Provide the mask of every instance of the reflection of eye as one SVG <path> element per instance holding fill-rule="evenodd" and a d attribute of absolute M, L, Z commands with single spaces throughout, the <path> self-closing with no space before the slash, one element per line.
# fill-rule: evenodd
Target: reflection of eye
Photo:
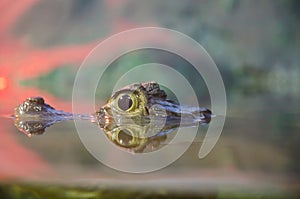
<path fill-rule="evenodd" d="M 120 94 L 117 98 L 115 102 L 115 105 L 119 110 L 124 111 L 129 111 L 134 110 L 137 106 L 137 98 L 134 94 L 128 93 L 124 94 Z"/>
<path fill-rule="evenodd" d="M 121 145 L 125 147 L 129 147 L 135 145 L 136 140 L 135 140 L 136 138 L 131 131 L 124 129 L 117 131 L 116 137 L 115 137 L 117 142 Z"/>
<path fill-rule="evenodd" d="M 118 134 L 118 137 L 117 138 L 120 144 L 124 145 L 128 145 L 131 143 L 129 142 L 133 140 L 133 137 L 129 131 L 124 129 L 125 130 L 120 130 Z"/>

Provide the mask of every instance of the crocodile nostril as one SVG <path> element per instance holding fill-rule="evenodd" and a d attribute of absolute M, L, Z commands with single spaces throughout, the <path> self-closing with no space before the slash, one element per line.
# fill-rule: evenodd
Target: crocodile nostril
<path fill-rule="evenodd" d="M 202 112 L 202 113 L 204 117 L 205 122 L 208 124 L 211 120 L 212 112 L 208 109 Z"/>

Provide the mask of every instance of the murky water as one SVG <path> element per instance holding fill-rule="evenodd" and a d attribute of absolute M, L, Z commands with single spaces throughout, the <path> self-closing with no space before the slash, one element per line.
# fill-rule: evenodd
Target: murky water
<path fill-rule="evenodd" d="M 296 121 L 297 114 L 286 105 L 282 105 L 280 100 L 269 98 L 269 96 L 261 96 L 257 98 L 243 98 L 243 101 L 235 102 L 240 105 L 229 110 L 225 127 L 219 141 L 211 153 L 204 159 L 198 159 L 198 152 L 203 140 L 207 126 L 200 127 L 195 141 L 184 155 L 170 166 L 160 171 L 148 174 L 138 175 L 133 175 L 117 172 L 101 164 L 90 155 L 79 140 L 73 121 L 64 121 L 47 128 L 46 132 L 41 136 L 34 136 L 29 138 L 15 129 L 12 118 L 1 118 L 2 146 L 3 146 L 1 158 L 6 161 L 1 167 L 6 174 L 5 178 L 25 181 L 25 183 L 10 183 L 2 186 L 2 193 L 13 198 L 23 198 L 26 194 L 44 198 L 72 196 L 76 193 L 84 198 L 96 198 L 105 193 L 109 196 L 116 197 L 114 193 L 118 186 L 118 194 L 131 196 L 133 194 L 138 194 L 147 198 L 148 194 L 152 196 L 170 197 L 174 194 L 179 197 L 183 197 L 192 190 L 192 196 L 202 196 L 216 198 L 228 194 L 236 194 L 241 197 L 246 193 L 256 193 L 261 196 L 272 197 L 289 194 L 291 198 L 298 187 L 297 171 L 299 163 L 299 158 L 296 152 L 298 143 L 296 133 L 298 127 Z M 149 192 L 140 192 L 139 186 L 147 187 L 149 182 Z M 271 109 L 263 104 L 268 103 L 281 110 Z M 107 150 L 107 155 L 122 160 L 122 157 L 117 157 Z M 184 127 L 187 133 L 195 127 Z M 139 183 L 142 176 L 147 182 Z M 174 190 L 178 186 L 182 187 L 180 191 Z M 110 140 L 99 140 L 99 145 L 103 142 Z M 86 120 L 89 125 L 95 125 Z M 99 134 L 103 132 L 99 127 Z M 247 102 L 247 108 L 243 104 Z M 286 137 L 287 133 L 292 137 Z M 239 192 L 243 189 L 247 192 Z"/>

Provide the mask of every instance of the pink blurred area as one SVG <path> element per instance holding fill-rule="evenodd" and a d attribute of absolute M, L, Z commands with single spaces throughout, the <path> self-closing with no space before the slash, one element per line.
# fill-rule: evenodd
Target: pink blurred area
<path fill-rule="evenodd" d="M 20 81 L 38 77 L 48 73 L 61 66 L 68 65 L 79 67 L 81 63 L 88 54 L 99 42 L 102 38 L 97 41 L 79 44 L 56 45 L 53 47 L 41 47 L 33 45 L 25 38 L 14 35 L 12 29 L 16 27 L 23 16 L 34 9 L 36 5 L 42 2 L 38 0 L 26 0 L 20 1 L 2 0 L 0 3 L 0 10 L 1 14 L 0 23 L 0 115 L 3 116 L 11 115 L 15 107 L 29 97 L 34 96 L 42 96 L 46 101 L 57 109 L 72 112 L 72 101 L 57 100 L 55 96 L 39 89 L 20 85 Z M 1 137 L 0 142 L 0 179 L 10 179 L 39 178 L 44 175 L 49 176 L 55 175 L 55 170 L 38 154 L 34 151 L 22 145 L 18 140 L 16 136 L 17 131 L 13 125 L 13 121 L 7 123 L 7 119 L 0 118 L 0 133 Z M 110 19 L 110 32 L 115 33 L 131 28 L 138 27 L 135 23 L 111 16 Z M 128 1 L 119 1 L 117 0 L 111 1 L 106 0 L 104 4 L 108 13 L 112 13 Z M 103 52 L 103 56 L 118 45 L 118 42 Z M 131 38 L 133 42 L 139 42 L 141 38 Z"/>
<path fill-rule="evenodd" d="M 60 109 L 71 111 L 72 105 L 70 101 L 59 101 L 53 96 L 34 88 L 23 87 L 19 84 L 20 80 L 36 77 L 49 72 L 54 69 L 64 64 L 73 64 L 80 65 L 81 62 L 94 45 L 94 44 L 59 46 L 52 48 L 37 48 L 26 42 L 22 38 L 18 38 L 11 33 L 12 27 L 16 25 L 19 19 L 31 8 L 40 1 L 34 0 L 15 1 L 7 0 L 0 1 L 0 10 L 1 14 L 0 23 L 0 110 L 0 115 L 11 115 L 15 107 L 24 100 L 31 96 L 43 96 L 47 101 L 47 103 L 51 104 Z M 15 134 L 16 132 L 12 122 L 3 122 L 8 119 L 0 119 L 0 133 L 1 137 L 0 142 L 0 179 L 23 178 L 35 178 L 41 175 L 52 175 L 55 173 L 43 158 L 17 141 Z"/>

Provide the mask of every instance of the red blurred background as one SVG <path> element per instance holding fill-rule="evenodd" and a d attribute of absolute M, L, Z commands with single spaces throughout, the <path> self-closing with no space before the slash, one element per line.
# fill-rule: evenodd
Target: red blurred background
<path fill-rule="evenodd" d="M 67 111 L 71 111 L 71 101 L 58 100 L 50 94 L 36 88 L 20 86 L 20 81 L 41 76 L 65 64 L 71 64 L 75 67 L 79 66 L 83 59 L 95 44 L 91 43 L 76 45 L 65 45 L 46 48 L 33 46 L 26 38 L 19 37 L 12 33 L 13 28 L 18 25 L 18 21 L 31 9 L 40 2 L 37 0 L 28 0 L 20 1 L 2 0 L 0 4 L 0 14 L 1 12 L 0 24 L 0 112 L 3 117 L 12 114 L 14 107 L 30 96 L 42 96 L 46 99 L 48 103 L 55 105 L 58 109 L 62 109 Z M 42 173 L 47 174 L 52 171 L 44 160 L 37 154 L 19 144 L 14 135 L 15 129 L 11 122 L 2 122 L 7 119 L 2 118 L 0 129 L 1 138 L 0 141 L 0 178 L 15 178 L 34 177 Z"/>

